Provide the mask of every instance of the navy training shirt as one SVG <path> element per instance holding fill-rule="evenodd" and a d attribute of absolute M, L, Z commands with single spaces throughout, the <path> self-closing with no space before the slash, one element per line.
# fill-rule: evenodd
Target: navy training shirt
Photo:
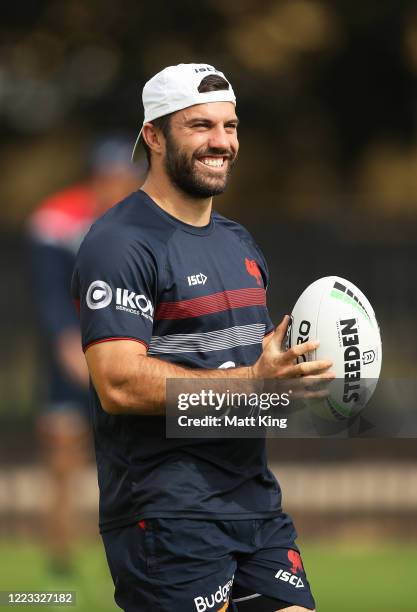
<path fill-rule="evenodd" d="M 145 345 L 150 356 L 187 367 L 210 369 L 228 366 L 239 367 L 253 364 L 261 354 L 263 337 L 274 329 L 266 307 L 267 266 L 263 255 L 247 231 L 240 225 L 214 212 L 207 227 L 197 227 L 186 224 L 165 212 L 144 191 L 137 191 L 111 209 L 92 226 L 79 251 L 73 276 L 72 291 L 74 300 L 79 302 L 83 346 L 84 350 L 93 344 L 114 339 L 132 339 Z M 103 410 L 97 392 L 92 388 L 92 413 L 100 494 L 100 530 L 104 531 L 150 517 L 209 518 L 219 520 L 269 517 L 280 513 L 281 495 L 279 485 L 267 467 L 264 439 L 166 439 L 164 416 L 110 415 Z"/>

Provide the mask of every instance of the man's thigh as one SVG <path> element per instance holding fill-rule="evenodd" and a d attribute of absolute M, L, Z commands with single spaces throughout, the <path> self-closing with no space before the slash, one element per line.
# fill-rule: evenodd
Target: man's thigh
<path fill-rule="evenodd" d="M 229 612 L 314 612 L 316 611 L 303 606 L 293 605 L 291 603 L 275 598 L 271 598 L 261 594 L 254 594 L 250 591 L 247 591 L 247 597 L 242 597 L 239 601 L 233 600 L 230 604 Z"/>
<path fill-rule="evenodd" d="M 288 609 L 292 612 L 305 609 L 314 611 L 315 603 L 310 588 L 298 548 L 295 542 L 297 535 L 291 519 L 288 515 L 283 514 L 271 519 L 254 521 L 253 541 L 256 545 L 254 551 L 250 554 L 238 556 L 237 561 L 238 565 L 235 575 L 232 593 L 232 600 L 237 612 L 271 612 Z"/>
<path fill-rule="evenodd" d="M 150 519 L 131 526 L 115 529 L 102 534 L 109 566 L 115 587 L 115 602 L 126 612 L 227 612 L 236 562 L 228 550 L 228 541 L 223 532 L 216 523 L 208 521 L 181 519 Z"/>

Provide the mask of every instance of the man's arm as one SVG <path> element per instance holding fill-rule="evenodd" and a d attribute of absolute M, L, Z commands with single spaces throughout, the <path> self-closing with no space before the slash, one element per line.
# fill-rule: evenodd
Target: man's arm
<path fill-rule="evenodd" d="M 251 379 L 274 378 L 291 378 L 309 376 L 332 378 L 329 368 L 333 364 L 328 360 L 296 363 L 296 357 L 311 352 L 318 346 L 318 342 L 311 341 L 298 345 L 287 351 L 281 350 L 289 319 L 287 315 L 273 333 L 265 339 L 263 352 L 257 362 L 251 366 L 226 369 L 190 369 L 147 356 L 145 347 L 139 343 L 129 340 L 110 341 L 94 344 L 86 350 L 86 358 L 92 380 L 104 410 L 110 414 L 165 415 L 166 389 L 166 380 L 170 378 L 230 378 Z"/>

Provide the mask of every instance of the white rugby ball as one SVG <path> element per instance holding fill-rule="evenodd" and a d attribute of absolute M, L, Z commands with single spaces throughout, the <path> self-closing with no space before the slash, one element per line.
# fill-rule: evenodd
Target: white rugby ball
<path fill-rule="evenodd" d="M 345 420 L 357 415 L 371 398 L 377 384 L 381 369 L 382 351 L 380 332 L 373 308 L 363 293 L 353 284 L 347 280 L 336 276 L 330 276 L 319 279 L 307 287 L 296 303 L 292 312 L 287 341 L 291 347 L 311 339 L 319 339 L 320 345 L 316 350 L 305 357 L 306 361 L 329 359 L 334 363 L 332 369 L 336 374 L 336 380 L 330 384 L 328 397 L 324 400 L 313 401 L 315 411 L 328 420 Z"/>

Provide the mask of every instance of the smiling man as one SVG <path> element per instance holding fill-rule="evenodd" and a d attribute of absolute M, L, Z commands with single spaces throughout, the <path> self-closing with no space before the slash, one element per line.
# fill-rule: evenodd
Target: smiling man
<path fill-rule="evenodd" d="M 310 341 L 287 351 L 281 350 L 289 318 L 285 317 L 275 331 L 266 307 L 267 267 L 263 255 L 245 228 L 212 211 L 212 197 L 224 191 L 238 152 L 236 101 L 231 85 L 222 73 L 206 64 L 183 64 L 166 68 L 145 84 L 143 95 L 145 118 L 135 149 L 143 143 L 151 168 L 142 189 L 128 197 L 95 223 L 80 249 L 73 279 L 73 295 L 80 305 L 82 336 L 92 382 L 92 406 L 100 491 L 100 527 L 115 588 L 115 600 L 125 612 L 197 612 L 214 611 L 264 612 L 313 610 L 314 602 L 295 541 L 296 533 L 291 518 L 282 512 L 280 487 L 267 467 L 264 439 L 165 439 L 166 379 L 171 378 L 273 378 L 309 376 L 329 378 L 330 361 L 296 362 L 296 357 L 314 350 L 318 343 Z"/>

